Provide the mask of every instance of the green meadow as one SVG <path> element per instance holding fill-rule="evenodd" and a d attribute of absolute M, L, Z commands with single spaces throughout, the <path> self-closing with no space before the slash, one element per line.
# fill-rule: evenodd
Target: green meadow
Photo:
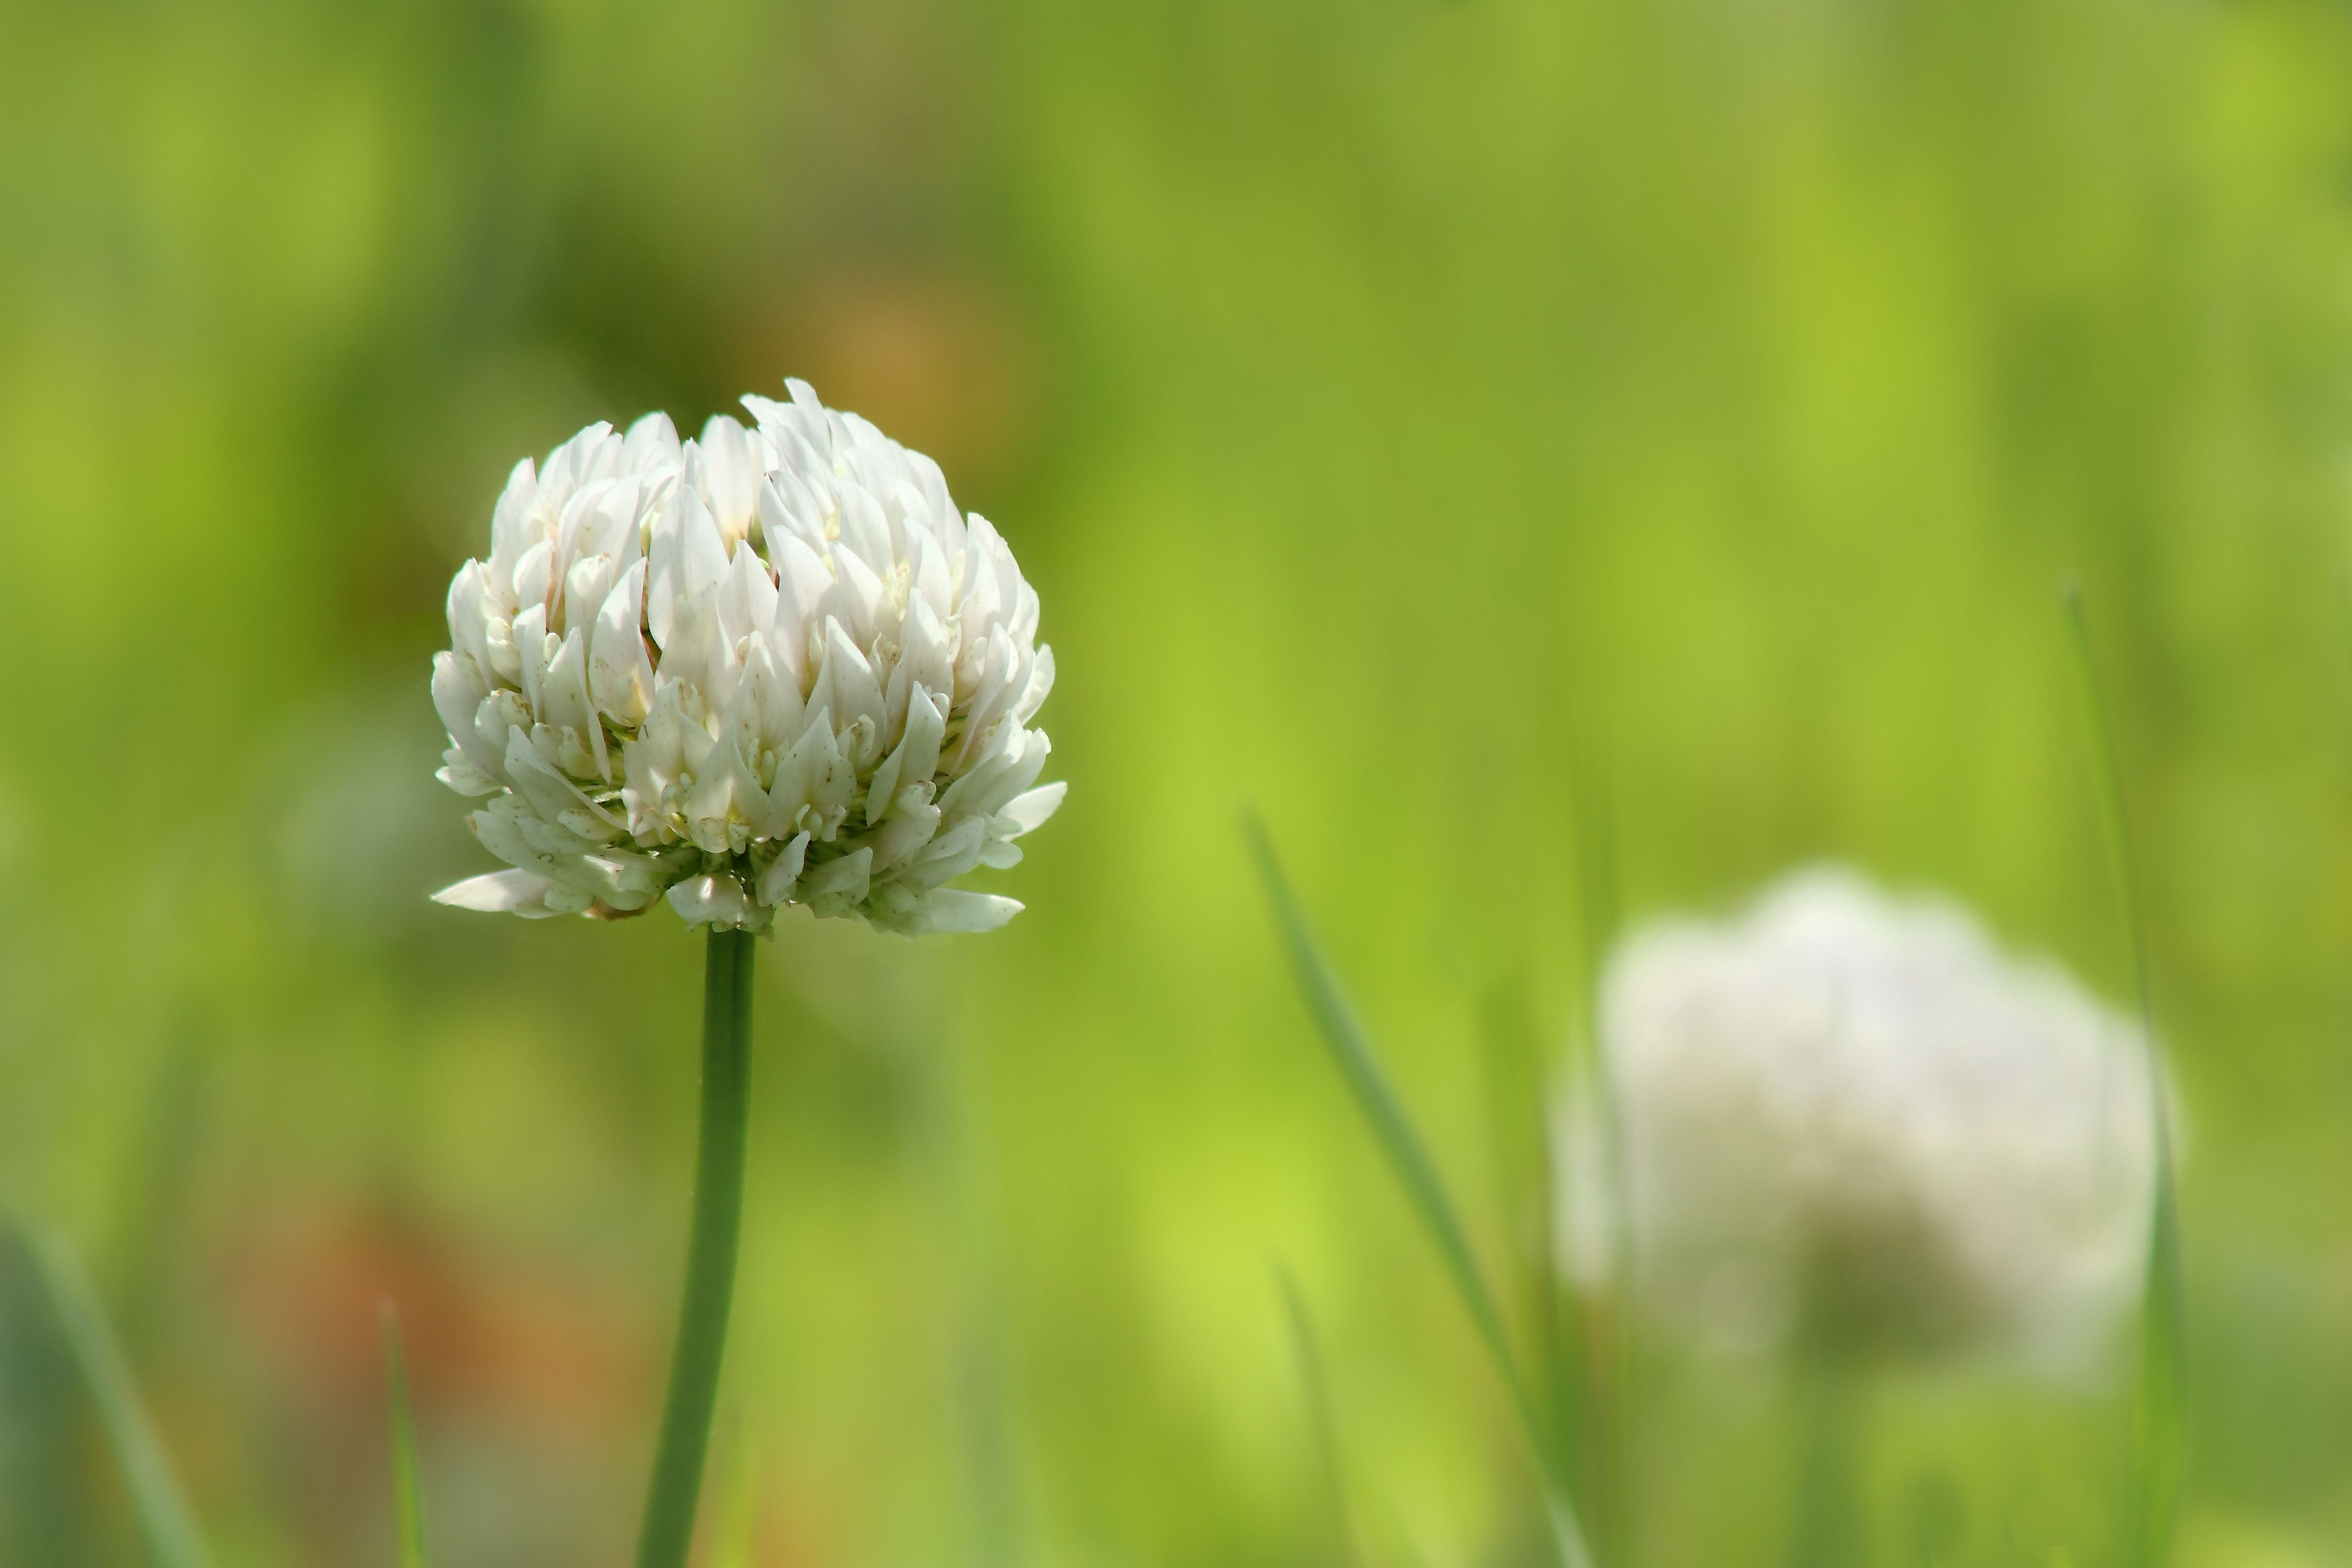
<path fill-rule="evenodd" d="M 2331 0 L 1005 0 L 142 4 L 0 5 L 0 1563 L 14 1568 L 392 1568 L 412 1473 L 436 1568 L 619 1568 L 636 1528 L 686 1247 L 704 944 L 674 918 L 527 922 L 436 906 L 433 890 L 494 866 L 433 773 L 446 741 L 426 690 L 451 573 L 483 552 L 507 470 L 592 422 L 667 409 L 684 431 L 793 375 L 940 461 L 958 502 L 998 525 L 1038 593 L 1060 679 L 1040 716 L 1068 804 L 982 886 L 1028 906 L 1003 931 L 908 940 L 795 914 L 758 944 L 743 1237 L 697 1562 L 709 1568 L 1531 1568 L 1561 1561 L 1546 1492 L 1570 1498 L 1599 1568 L 2126 1564 L 2143 1405 L 2135 1321 L 2066 1378 L 1893 1369 L 1843 1382 L 1833 1453 L 1807 1368 L 1693 1350 L 1640 1311 L 1583 1300 L 1545 1268 L 1550 1100 L 1591 1041 L 1592 953 L 1622 918 L 1726 910 L 1788 868 L 1826 859 L 1955 898 L 2121 1008 L 2135 990 L 2059 584 L 2080 579 L 2130 821 L 2154 1011 L 2178 1104 L 2187 1427 L 2178 1568 L 2352 1564 L 2352 22 Z M 397 1308 L 415 1468 L 394 1464 L 382 1304 Z M 1291 938 L 1304 936 L 1361 1035 L 1302 994 Z M 1269 899 L 1249 824 L 1262 823 L 1295 905 Z M 184 1500 L 188 1540 L 156 1537 L 155 1488 Z"/>

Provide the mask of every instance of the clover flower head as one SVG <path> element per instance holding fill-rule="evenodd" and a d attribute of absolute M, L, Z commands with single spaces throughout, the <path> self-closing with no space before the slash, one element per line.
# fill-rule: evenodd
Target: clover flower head
<path fill-rule="evenodd" d="M 650 414 L 623 433 L 594 424 L 558 447 L 542 467 L 519 463 L 493 512 L 489 555 L 461 567 L 448 593 L 451 647 L 434 660 L 433 700 L 452 740 L 439 778 L 483 805 L 469 818 L 476 835 L 509 868 L 462 881 L 436 896 L 457 907 L 530 916 L 635 914 L 663 897 L 690 924 L 762 931 L 789 905 L 906 933 L 992 929 L 1021 910 L 1016 900 L 948 885 L 977 866 L 1010 867 L 1022 858 L 1016 840 L 1054 813 L 1065 785 L 1035 786 L 1050 744 L 1032 721 L 1055 679 L 1051 648 L 1036 646 L 1039 600 L 992 525 L 956 510 L 938 466 L 792 381 L 789 403 L 747 396 L 750 427 L 722 414 L 682 444 L 666 416 Z"/>
<path fill-rule="evenodd" d="M 1753 1346 L 1790 1339 L 1811 1353 L 1921 1360 L 1976 1357 L 2055 1368 L 2074 1363 L 2135 1296 L 2144 1262 L 2155 1178 L 2147 1056 L 2139 1032 L 2049 963 L 2004 954 L 1960 909 L 1939 901 L 1894 900 L 1845 870 L 1816 868 L 1787 878 L 1732 921 L 1666 920 L 1633 932 L 1614 953 L 1604 974 L 1601 1029 L 1622 1188 L 1610 1205 L 1645 1300 L 1706 1342 Z M 1607 1190 L 1590 1094 L 1567 1107 L 1567 1257 L 1588 1279 L 1607 1271 L 1594 1194 Z"/>

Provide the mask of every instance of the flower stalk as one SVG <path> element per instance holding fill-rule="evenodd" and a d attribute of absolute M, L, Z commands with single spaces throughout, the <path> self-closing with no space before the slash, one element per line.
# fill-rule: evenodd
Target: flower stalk
<path fill-rule="evenodd" d="M 713 928 L 708 936 L 699 1132 L 688 1261 L 670 1378 L 639 1539 L 636 1568 L 685 1568 L 691 1543 L 724 1349 L 736 1268 L 744 1180 L 753 935 L 741 930 Z"/>

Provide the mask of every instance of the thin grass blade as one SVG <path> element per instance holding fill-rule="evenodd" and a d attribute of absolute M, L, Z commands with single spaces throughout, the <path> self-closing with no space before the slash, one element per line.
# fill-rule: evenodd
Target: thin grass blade
<path fill-rule="evenodd" d="M 209 1554 L 173 1467 L 137 1391 L 135 1381 L 89 1280 L 70 1246 L 54 1232 L 37 1231 L 28 1235 L 29 1250 L 76 1363 L 99 1413 L 107 1440 L 121 1471 L 148 1555 L 157 1568 L 207 1568 Z"/>
<path fill-rule="evenodd" d="M 381 1310 L 385 1358 L 394 1488 L 400 1568 L 429 1568 L 419 1459 L 405 1368 L 404 1352 L 395 1309 L 386 1300 Z"/>
<path fill-rule="evenodd" d="M 1507 1394 L 1545 1484 L 1553 1544 L 1567 1568 L 1588 1568 L 1590 1558 L 1568 1488 L 1558 1444 L 1547 1427 L 1510 1348 L 1502 1318 L 1437 1172 L 1297 904 L 1262 825 L 1252 816 L 1244 827 L 1308 1009 L 1388 1162 L 1429 1234 Z"/>
<path fill-rule="evenodd" d="M 1367 1568 L 1367 1561 L 1358 1540 L 1339 1445 L 1338 1425 L 1315 1327 L 1300 1291 L 1287 1268 L 1279 1268 L 1277 1274 L 1292 1333 L 1304 1393 L 1314 1434 L 1339 1561 L 1351 1568 Z"/>
<path fill-rule="evenodd" d="M 1530 1375 L 1553 1432 L 1564 1437 L 1579 1415 L 1570 1346 L 1562 1314 L 1562 1275 L 1558 1256 L 1557 1168 L 1547 1123 L 1550 1089 L 1524 985 L 1512 978 L 1491 988 L 1479 1009 L 1478 1021 L 1487 1096 L 1488 1135 L 1496 1155 L 1496 1179 L 1506 1225 L 1503 1283 L 1507 1301 L 1517 1302 L 1526 1330 Z"/>
<path fill-rule="evenodd" d="M 1569 771 L 1579 908 L 1580 1004 L 1575 1044 L 1593 1100 L 1593 1133 L 1598 1141 L 1599 1192 L 1580 1195 L 1602 1226 L 1606 1279 L 1582 1293 L 1580 1330 L 1584 1358 L 1585 1394 L 1578 1412 L 1585 1439 L 1596 1537 L 1602 1554 L 1613 1561 L 1629 1557 L 1633 1521 L 1631 1455 L 1633 1249 L 1631 1226 L 1624 1207 L 1628 1192 L 1621 1100 L 1602 1040 L 1601 1015 L 1603 974 L 1622 921 L 1614 805 L 1604 746 L 1590 717 L 1579 725 L 1573 764 Z"/>
<path fill-rule="evenodd" d="M 2069 580 L 2062 590 L 2102 821 L 2148 1061 L 2155 1187 L 2147 1275 L 2144 1287 L 2130 1560 L 2143 1568 L 2159 1568 L 2171 1558 L 2188 1441 L 2185 1289 L 2171 1123 L 2163 1057 L 2156 1028 L 2142 900 L 2112 724 L 2078 583 Z"/>

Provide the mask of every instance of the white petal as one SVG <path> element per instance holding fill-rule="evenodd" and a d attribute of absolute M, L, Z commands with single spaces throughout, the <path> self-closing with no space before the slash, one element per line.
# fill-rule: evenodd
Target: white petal
<path fill-rule="evenodd" d="M 732 644 L 757 631 L 765 633 L 772 626 L 779 595 L 773 580 L 747 541 L 738 542 L 728 572 L 719 587 L 718 601 L 723 631 Z"/>
<path fill-rule="evenodd" d="M 940 805 L 950 816 L 968 816 L 983 818 L 993 816 L 1033 784 L 1050 752 L 1050 742 L 1042 731 L 1024 731 L 1013 734 L 1010 743 L 950 784 L 941 796 Z"/>
<path fill-rule="evenodd" d="M 807 701 L 809 709 L 828 708 L 835 732 L 847 737 L 859 731 L 859 721 L 865 720 L 863 754 L 852 752 L 852 762 L 860 767 L 870 765 L 878 752 L 880 731 L 885 713 L 885 697 L 868 660 L 847 636 L 838 619 L 827 619 L 822 665 Z"/>
<path fill-rule="evenodd" d="M 819 613 L 839 618 L 850 633 L 852 642 L 862 647 L 872 643 L 887 591 L 881 578 L 856 552 L 845 547 L 846 541 L 834 549 L 830 557 L 837 576 L 819 602 Z M 889 557 L 881 558 L 887 570 Z"/>
<path fill-rule="evenodd" d="M 833 576 L 819 556 L 799 539 L 788 534 L 772 545 L 772 559 L 777 566 L 779 595 L 772 633 L 776 648 L 805 692 L 813 662 L 812 633 L 822 629 L 819 613 L 826 591 L 833 586 Z"/>
<path fill-rule="evenodd" d="M 867 818 L 869 825 L 880 820 L 899 791 L 908 785 L 929 784 L 936 772 L 945 721 L 929 692 L 918 685 L 912 692 L 903 739 L 875 773 L 869 784 Z"/>
<path fill-rule="evenodd" d="M 937 836 L 902 869 L 901 879 L 921 889 L 936 888 L 972 869 L 979 863 L 985 845 L 985 824 L 979 819 L 968 816 Z"/>
<path fill-rule="evenodd" d="M 536 471 L 532 461 L 527 458 L 515 466 L 495 509 L 492 525 L 492 552 L 484 569 L 485 589 L 504 616 L 510 617 L 517 606 L 511 595 L 512 574 L 517 562 L 537 537 L 534 527 L 539 510 Z"/>
<path fill-rule="evenodd" d="M 433 895 L 434 901 L 457 908 L 484 912 L 509 912 L 530 916 L 552 913 L 544 908 L 545 896 L 553 885 L 546 879 L 515 868 L 479 875 L 449 886 Z"/>
<path fill-rule="evenodd" d="M 950 633 L 919 595 L 911 601 L 898 635 L 901 649 L 892 670 L 887 694 L 887 733 L 895 737 L 908 721 L 909 691 L 918 687 L 945 694 L 953 683 Z"/>
<path fill-rule="evenodd" d="M 1033 669 L 1026 689 L 1012 710 L 1012 718 L 1016 724 L 1026 726 L 1037 712 L 1051 691 L 1055 681 L 1055 666 L 1052 647 L 1048 646 L 1037 648 Z"/>
<path fill-rule="evenodd" d="M 730 547 L 748 538 L 753 514 L 757 471 L 751 445 L 743 427 L 726 415 L 714 415 L 702 430 L 698 445 L 702 458 L 702 481 L 717 524 L 725 542 Z"/>
<path fill-rule="evenodd" d="M 554 728 L 568 729 L 590 741 L 596 774 L 608 783 L 612 774 L 605 753 L 602 726 L 590 704 L 587 679 L 587 637 L 583 630 L 575 628 L 564 637 L 543 679 L 541 719 Z"/>
<path fill-rule="evenodd" d="M 1034 668 L 1001 626 L 989 634 L 985 666 L 964 709 L 965 729 L 949 766 L 961 771 L 984 752 L 1001 720 L 1030 681 Z"/>
<path fill-rule="evenodd" d="M 792 896 L 804 863 L 810 835 L 803 830 L 789 841 L 772 863 L 761 874 L 757 887 L 757 895 L 761 902 L 771 905 L 781 904 Z"/>
<path fill-rule="evenodd" d="M 471 658 L 478 672 L 487 673 L 494 668 L 486 637 L 488 612 L 484 598 L 483 570 L 479 563 L 468 560 L 453 579 L 446 604 L 447 617 L 451 634 L 451 650 Z"/>
<path fill-rule="evenodd" d="M 758 633 L 747 640 L 742 682 L 755 696 L 758 717 L 756 735 L 760 750 L 785 750 L 805 729 L 804 702 L 796 679 L 776 651 L 772 633 Z"/>
<path fill-rule="evenodd" d="M 473 721 L 488 690 L 458 656 L 445 651 L 435 656 L 431 691 L 436 709 L 453 742 L 478 771 L 495 778 L 499 772 L 499 753 L 484 743 Z"/>
<path fill-rule="evenodd" d="M 514 647 L 520 662 L 520 686 L 524 701 L 536 714 L 541 702 L 541 684 L 549 658 L 544 605 L 533 604 L 527 606 L 517 618 L 513 628 Z"/>
<path fill-rule="evenodd" d="M 999 812 L 997 819 L 1000 824 L 1010 822 L 1011 826 L 1005 837 L 1017 837 L 1034 830 L 1051 817 L 1061 805 L 1067 792 L 1067 781 L 1059 781 L 1026 791 L 1011 801 Z"/>
<path fill-rule="evenodd" d="M 806 545 L 813 535 L 822 538 L 796 510 L 790 492 L 800 489 L 788 473 L 773 473 L 766 476 L 760 487 L 755 502 L 761 534 L 766 544 L 768 559 L 774 561 L 785 538 L 799 538 Z"/>
<path fill-rule="evenodd" d="M 1025 907 L 1019 901 L 1006 897 L 961 889 L 940 889 L 929 894 L 918 919 L 918 930 L 929 933 L 980 932 L 1003 927 Z"/>
<path fill-rule="evenodd" d="M 514 601 L 521 610 L 546 605 L 554 582 L 554 545 L 552 540 L 541 540 L 525 551 L 514 568 L 512 588 Z"/>
<path fill-rule="evenodd" d="M 640 627 L 646 564 L 641 559 L 618 581 L 600 608 L 591 639 L 588 677 L 590 691 L 597 708 L 625 726 L 641 723 L 650 708 L 656 676 Z"/>
<path fill-rule="evenodd" d="M 444 766 L 436 773 L 436 778 L 447 787 L 463 795 L 477 798 L 495 794 L 505 787 L 502 782 L 486 773 L 459 749 L 453 747 L 444 753 Z"/>
<path fill-rule="evenodd" d="M 876 873 L 886 874 L 913 859 L 931 841 L 941 816 L 937 806 L 926 804 L 911 804 L 894 813 L 872 837 L 870 847 L 874 850 Z"/>
<path fill-rule="evenodd" d="M 718 584 L 724 577 L 730 563 L 730 546 L 715 517 L 705 505 L 698 489 L 681 485 L 678 494 L 680 593 L 689 595 Z M 690 473 L 694 465 L 690 455 L 688 464 Z"/>
<path fill-rule="evenodd" d="M 519 727 L 511 730 L 504 760 L 505 775 L 541 821 L 571 825 L 576 816 L 583 826 L 572 829 L 593 840 L 599 835 L 618 835 L 622 826 L 548 762 Z"/>
<path fill-rule="evenodd" d="M 686 684 L 699 696 L 705 717 L 716 717 L 732 697 L 740 673 L 740 664 L 720 622 L 717 591 L 709 590 L 680 602 L 677 609 L 671 641 L 666 648 L 657 673 L 664 685 Z"/>
<path fill-rule="evenodd" d="M 640 470 L 679 461 L 680 445 L 673 424 L 666 414 L 657 411 L 644 416 L 629 427 L 624 444 L 624 464 L 630 469 Z"/>
<path fill-rule="evenodd" d="M 862 900 L 869 891 L 872 859 L 872 849 L 861 847 L 854 852 L 825 862 L 803 873 L 799 894 L 803 902 L 813 902 L 821 899 L 830 899 L 840 904 L 854 904 Z"/>
<path fill-rule="evenodd" d="M 827 710 L 819 709 L 812 715 L 802 736 L 779 763 L 770 795 L 775 811 L 787 821 L 797 820 L 803 806 L 817 815 L 814 826 L 819 838 L 829 842 L 843 821 L 856 789 L 856 771 L 840 749 Z"/>
<path fill-rule="evenodd" d="M 740 928 L 754 929 L 764 922 L 764 913 L 747 897 L 740 884 L 733 877 L 706 874 L 683 880 L 667 889 L 667 900 L 674 910 L 690 925 L 711 925 L 726 929 Z"/>
<path fill-rule="evenodd" d="M 646 556 L 647 574 L 644 594 L 644 620 L 656 647 L 667 650 L 672 637 L 675 606 L 682 593 L 682 573 L 680 567 L 681 506 L 677 498 L 682 486 L 673 489 L 652 517 L 646 534 Z"/>
<path fill-rule="evenodd" d="M 553 509 L 560 509 L 574 490 L 604 475 L 619 458 L 621 443 L 613 439 L 609 454 L 605 449 L 613 430 L 608 423 L 600 421 L 585 427 L 552 453 L 541 472 L 541 500 Z"/>
<path fill-rule="evenodd" d="M 908 537 L 910 598 L 927 605 L 935 619 L 943 623 L 952 610 L 952 578 L 949 561 L 928 526 L 910 527 Z"/>
<path fill-rule="evenodd" d="M 836 485 L 836 495 L 841 510 L 839 544 L 856 552 L 867 566 L 885 570 L 895 558 L 887 521 L 879 501 L 863 486 L 847 480 Z"/>

